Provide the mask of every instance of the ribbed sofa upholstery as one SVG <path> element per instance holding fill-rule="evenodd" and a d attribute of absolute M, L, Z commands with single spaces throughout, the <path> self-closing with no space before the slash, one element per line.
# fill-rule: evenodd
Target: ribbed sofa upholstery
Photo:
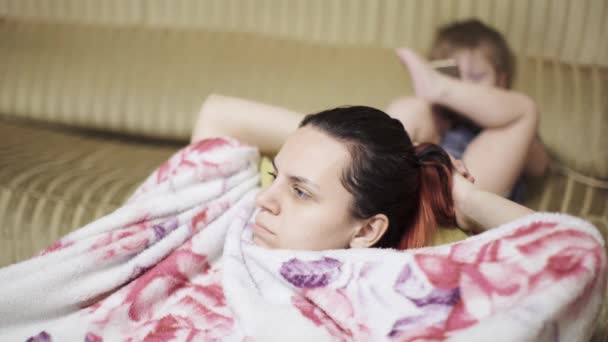
<path fill-rule="evenodd" d="M 385 108 L 391 99 L 412 92 L 407 74 L 391 50 L 398 46 L 410 46 L 424 53 L 437 25 L 461 18 L 476 16 L 504 31 L 516 53 L 518 68 L 515 88 L 535 98 L 541 111 L 540 134 L 555 162 L 548 176 L 529 182 L 526 204 L 537 210 L 565 212 L 590 220 L 608 237 L 608 121 L 608 40 L 601 38 L 608 36 L 608 0 L 567 1 L 563 0 L 506 1 L 346 0 L 281 1 L 277 0 L 177 0 L 77 1 L 0 0 L 0 266 L 26 259 L 61 236 L 119 207 L 146 175 L 181 146 L 186 145 L 201 103 L 212 92 L 270 102 L 307 113 L 343 104 L 362 104 Z M 458 230 L 443 230 L 434 238 L 437 244 L 465 237 Z M 600 325 L 594 339 L 600 342 L 606 334 L 605 324 Z M 597 321 L 608 322 L 608 307 Z"/>

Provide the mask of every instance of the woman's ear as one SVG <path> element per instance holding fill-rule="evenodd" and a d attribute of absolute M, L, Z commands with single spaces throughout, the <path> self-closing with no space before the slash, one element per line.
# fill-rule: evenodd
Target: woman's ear
<path fill-rule="evenodd" d="M 365 248 L 372 247 L 384 234 L 388 228 L 389 224 L 389 221 L 386 215 L 382 214 L 376 214 L 370 218 L 363 220 L 361 225 L 356 233 L 356 235 L 351 239 L 350 244 L 350 248 Z"/>

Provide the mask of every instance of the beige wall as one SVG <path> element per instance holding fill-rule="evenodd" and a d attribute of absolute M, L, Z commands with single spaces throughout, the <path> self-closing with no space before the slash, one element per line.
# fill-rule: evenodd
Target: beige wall
<path fill-rule="evenodd" d="M 387 47 L 408 45 L 420 50 L 426 50 L 436 26 L 456 19 L 477 16 L 492 24 L 504 32 L 518 54 L 536 57 L 543 57 L 582 64 L 608 66 L 608 7 L 608 0 L 321 0 L 0 0 L 0 16 L 27 17 L 46 20 L 75 21 L 111 25 L 159 26 L 197 28 L 226 31 L 255 32 L 322 43 L 357 45 L 377 45 Z"/>

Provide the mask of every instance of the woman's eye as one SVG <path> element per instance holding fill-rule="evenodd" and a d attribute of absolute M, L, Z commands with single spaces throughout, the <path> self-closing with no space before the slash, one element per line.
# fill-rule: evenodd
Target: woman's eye
<path fill-rule="evenodd" d="M 297 187 L 294 187 L 293 190 L 295 196 L 300 199 L 308 199 L 310 196 L 305 192 L 301 190 Z"/>

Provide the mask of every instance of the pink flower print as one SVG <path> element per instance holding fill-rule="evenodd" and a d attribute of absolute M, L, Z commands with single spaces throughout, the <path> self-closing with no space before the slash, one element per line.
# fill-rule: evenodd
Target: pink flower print
<path fill-rule="evenodd" d="M 208 207 L 205 207 L 191 219 L 191 231 L 194 232 L 198 231 L 201 227 L 207 224 L 207 219 Z"/>
<path fill-rule="evenodd" d="M 461 270 L 461 264 L 453 261 L 448 256 L 417 254 L 415 259 L 419 267 L 424 273 L 432 285 L 441 288 L 448 289 L 452 289 L 459 286 L 459 282 Z"/>
<path fill-rule="evenodd" d="M 208 152 L 213 150 L 230 144 L 229 141 L 223 138 L 210 138 L 202 140 L 192 143 L 188 148 L 193 151 L 200 153 Z"/>
<path fill-rule="evenodd" d="M 103 339 L 99 336 L 95 334 L 91 333 L 87 333 L 87 334 L 85 337 L 84 342 L 103 342 Z"/>
<path fill-rule="evenodd" d="M 157 185 L 165 181 L 169 176 L 171 165 L 171 159 L 170 159 L 161 164 L 161 165 L 156 172 L 157 177 L 156 181 Z"/>
<path fill-rule="evenodd" d="M 219 284 L 212 284 L 210 285 L 192 285 L 190 288 L 196 293 L 201 295 L 205 297 L 205 302 L 212 306 L 226 306 L 225 298 L 222 286 Z"/>
<path fill-rule="evenodd" d="M 186 328 L 187 329 L 191 328 L 191 324 L 188 324 L 188 322 L 184 322 L 183 319 L 178 320 L 173 315 L 168 315 L 155 322 L 156 324 L 155 328 L 149 333 L 145 336 L 143 341 L 152 342 L 170 341 L 176 337 L 176 333 L 182 329 Z"/>
<path fill-rule="evenodd" d="M 462 300 L 456 303 L 451 312 L 445 324 L 445 330 L 448 331 L 463 329 L 468 327 L 478 322 L 476 318 L 468 312 Z"/>
<path fill-rule="evenodd" d="M 186 250 L 177 250 L 154 267 L 133 281 L 129 286 L 129 290 L 124 301 L 125 303 L 130 305 L 129 312 L 129 317 L 135 321 L 139 321 L 144 318 L 144 315 L 152 310 L 152 306 L 157 302 L 161 302 L 182 286 L 189 280 L 189 276 L 202 272 L 206 272 L 210 268 L 206 256 L 196 254 Z"/>
<path fill-rule="evenodd" d="M 505 237 L 506 240 L 516 240 L 525 237 L 530 236 L 531 234 L 551 231 L 558 224 L 555 222 L 546 222 L 533 222 L 526 226 L 523 226 L 514 231 L 513 233 Z"/>
<path fill-rule="evenodd" d="M 55 251 L 57 251 L 73 245 L 73 241 L 66 242 L 62 242 L 61 240 L 55 242 L 51 245 L 38 254 L 40 255 L 39 256 L 45 255 Z"/>
<path fill-rule="evenodd" d="M 204 154 L 218 148 L 228 145 L 229 143 L 226 139 L 218 138 L 200 140 L 190 145 L 178 152 L 160 166 L 156 172 L 156 183 L 159 184 L 167 180 L 170 176 L 178 173 L 183 169 L 189 169 L 196 168 L 197 165 L 204 165 L 208 167 L 217 167 L 217 165 L 203 160 L 199 160 L 199 155 Z"/>
<path fill-rule="evenodd" d="M 305 317 L 312 321 L 317 326 L 325 328 L 330 335 L 340 341 L 348 341 L 353 340 L 352 332 L 343 328 L 337 323 L 323 310 L 313 303 L 310 299 L 297 295 L 292 297 L 292 303 L 301 313 Z"/>
<path fill-rule="evenodd" d="M 234 326 L 234 322 L 228 310 L 225 306 L 213 306 L 211 303 L 207 302 L 205 297 L 201 298 L 187 295 L 178 302 L 178 305 L 182 311 L 189 311 L 192 322 L 204 336 L 211 338 L 217 339 L 230 334 Z"/>

